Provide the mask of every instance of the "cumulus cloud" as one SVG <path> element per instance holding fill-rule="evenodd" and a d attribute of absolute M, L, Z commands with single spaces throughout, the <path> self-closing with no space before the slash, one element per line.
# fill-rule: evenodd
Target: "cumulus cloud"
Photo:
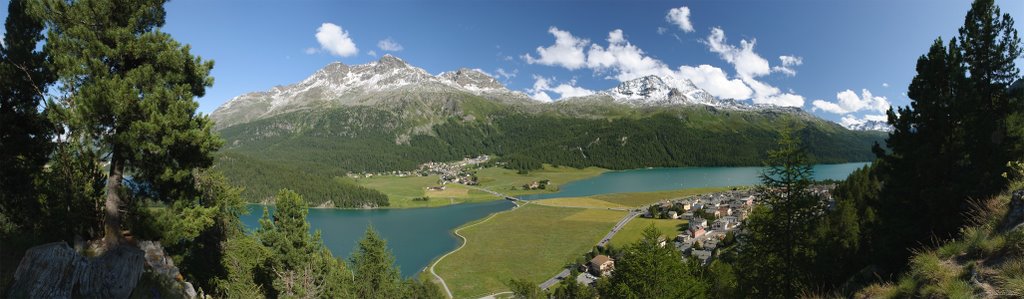
<path fill-rule="evenodd" d="M 511 71 L 507 71 L 503 68 L 499 68 L 495 70 L 495 78 L 499 79 L 503 78 L 506 80 L 513 78 L 515 78 L 518 74 L 519 70 L 518 69 L 514 69 Z"/>
<path fill-rule="evenodd" d="M 401 51 L 405 48 L 402 45 L 396 42 L 390 37 L 386 38 L 386 39 L 378 41 L 377 45 L 379 49 L 384 51 L 395 52 Z"/>
<path fill-rule="evenodd" d="M 801 57 L 795 56 L 788 56 L 784 55 L 779 57 L 781 64 L 772 68 L 772 71 L 780 72 L 788 76 L 795 76 L 796 72 L 794 68 L 796 66 L 802 65 L 803 62 Z"/>
<path fill-rule="evenodd" d="M 680 30 L 682 30 L 685 32 L 693 32 L 694 28 L 690 20 L 690 9 L 684 6 L 682 7 L 674 8 L 670 9 L 666 16 L 666 20 L 678 26 Z"/>
<path fill-rule="evenodd" d="M 861 125 L 869 121 L 879 121 L 883 122 L 887 121 L 887 115 L 883 114 L 877 115 L 873 114 L 869 114 L 859 118 L 852 115 L 848 115 L 844 116 L 840 119 L 839 124 L 845 127 L 849 128 L 856 125 Z"/>
<path fill-rule="evenodd" d="M 715 27 L 704 42 L 712 53 L 716 53 L 725 61 L 733 65 L 738 78 L 753 90 L 752 101 L 756 104 L 763 104 L 781 106 L 802 107 L 804 103 L 804 98 L 792 92 L 783 93 L 777 88 L 761 81 L 756 78 L 770 74 L 772 70 L 768 61 L 754 51 L 756 40 L 741 40 L 739 46 L 735 46 L 727 42 L 725 32 L 721 28 Z M 802 63 L 802 59 L 794 56 L 783 56 L 787 58 L 779 57 L 783 64 L 789 63 L 791 67 Z"/>
<path fill-rule="evenodd" d="M 584 52 L 584 48 L 589 42 L 589 40 L 577 38 L 567 31 L 560 30 L 556 27 L 550 27 L 548 32 L 556 37 L 555 44 L 548 47 L 539 47 L 535 49 L 539 57 L 535 58 L 529 54 L 525 54 L 523 57 L 526 62 L 530 64 L 539 64 L 553 66 L 561 66 L 573 70 L 583 67 L 586 63 L 586 57 Z"/>
<path fill-rule="evenodd" d="M 690 80 L 695 85 L 720 98 L 735 99 L 745 99 L 750 98 L 753 92 L 745 83 L 738 79 L 729 79 L 722 69 L 704 64 L 696 67 L 686 66 L 680 66 L 677 73 L 683 78 Z"/>
<path fill-rule="evenodd" d="M 587 53 L 587 57 L 586 66 L 599 72 L 611 70 L 617 73 L 614 77 L 620 81 L 625 81 L 652 74 L 663 76 L 668 75 L 670 72 L 665 64 L 658 60 L 648 56 L 640 49 L 626 40 L 621 29 L 617 29 L 610 32 L 607 40 L 609 44 L 606 48 L 596 44 L 591 45 Z"/>
<path fill-rule="evenodd" d="M 596 92 L 581 87 L 575 86 L 576 82 L 575 80 L 571 80 L 567 83 L 562 83 L 556 86 L 551 87 L 553 79 L 549 79 L 541 76 L 534 75 L 535 82 L 532 88 L 527 90 L 532 98 L 539 101 L 550 102 L 554 100 L 546 93 L 549 92 L 555 93 L 559 95 L 558 100 L 571 97 L 585 96 L 594 94 Z"/>
<path fill-rule="evenodd" d="M 875 96 L 867 89 L 863 89 L 860 95 L 848 89 L 837 93 L 836 97 L 837 101 L 833 102 L 822 100 L 816 100 L 812 102 L 815 110 L 821 110 L 836 114 L 848 114 L 866 110 L 867 111 L 882 113 L 888 110 L 890 105 L 886 97 L 880 96 Z"/>
<path fill-rule="evenodd" d="M 555 45 L 536 48 L 540 56 L 536 58 L 528 54 L 524 56 L 528 63 L 533 63 L 564 67 L 570 70 L 584 68 L 592 70 L 596 74 L 603 74 L 608 79 L 614 79 L 622 82 L 649 75 L 659 76 L 671 86 L 677 88 L 686 88 L 692 84 L 719 98 L 741 100 L 751 99 L 754 103 L 787 106 L 803 106 L 805 98 L 791 91 L 786 93 L 755 78 L 772 73 L 772 69 L 768 62 L 754 51 L 755 41 L 741 41 L 738 47 L 727 43 L 724 31 L 719 28 L 715 28 L 705 42 L 712 51 L 734 66 L 737 76 L 731 77 L 720 68 L 709 65 L 690 66 L 684 65 L 674 69 L 658 59 L 650 56 L 638 47 L 630 43 L 620 28 L 609 32 L 606 47 L 575 36 L 568 32 L 553 27 L 548 31 L 557 37 Z M 547 91 L 554 92 L 548 81 L 543 81 L 545 88 L 540 88 L 535 84 L 534 88 L 527 90 L 537 98 L 547 97 Z M 801 58 L 794 56 L 785 56 L 779 59 L 784 66 L 792 67 L 802 63 Z M 574 86 L 573 82 L 566 86 Z"/>
<path fill-rule="evenodd" d="M 733 64 L 738 75 L 742 78 L 752 78 L 769 74 L 771 71 L 768 61 L 753 51 L 757 40 L 741 40 L 739 48 L 727 43 L 725 33 L 721 28 L 716 27 L 712 29 L 711 33 L 705 41 L 711 51 L 718 54 L 725 61 Z"/>
<path fill-rule="evenodd" d="M 890 86 L 889 85 L 888 83 L 882 83 L 882 86 L 886 88 Z"/>
<path fill-rule="evenodd" d="M 322 49 L 333 55 L 344 57 L 352 56 L 358 54 L 358 49 L 350 37 L 348 32 L 344 30 L 340 26 L 330 23 L 323 23 L 317 30 L 315 36 Z"/>

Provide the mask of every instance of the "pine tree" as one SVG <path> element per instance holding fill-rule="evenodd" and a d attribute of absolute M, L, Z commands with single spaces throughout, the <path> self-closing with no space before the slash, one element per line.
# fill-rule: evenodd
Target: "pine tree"
<path fill-rule="evenodd" d="M 357 250 L 350 259 L 354 276 L 353 292 L 357 297 L 370 299 L 377 298 L 399 298 L 403 292 L 401 280 L 398 269 L 394 266 L 394 257 L 387 248 L 386 243 L 372 227 L 368 227 L 363 239 L 359 243 Z"/>
<path fill-rule="evenodd" d="M 299 195 L 289 190 L 281 190 L 275 200 L 276 209 L 271 217 L 268 210 L 265 210 L 257 236 L 269 250 L 270 254 L 264 269 L 273 279 L 272 283 L 273 291 L 270 295 L 291 298 L 350 298 L 349 288 L 352 276 L 344 266 L 344 263 L 334 258 L 323 245 L 318 231 L 314 235 L 309 235 L 309 224 L 306 219 L 308 207 Z"/>
<path fill-rule="evenodd" d="M 1021 41 L 1014 26 L 1014 21 L 1009 14 L 1001 14 L 999 7 L 994 5 L 994 0 L 977 0 L 972 5 L 965 18 L 964 24 L 959 30 L 958 42 L 960 46 L 963 68 L 967 73 L 967 81 L 957 94 L 967 96 L 958 100 L 966 102 L 962 107 L 968 109 L 962 124 L 970 134 L 965 135 L 967 144 L 967 172 L 971 174 L 963 184 L 967 186 L 973 186 L 966 195 L 973 198 L 987 198 L 1001 191 L 1008 181 L 1000 175 L 1006 171 L 1006 162 L 1019 157 L 1010 157 L 1011 145 L 1020 140 L 1013 140 L 1007 131 L 1006 120 L 1013 111 L 1020 111 L 1022 107 L 1010 107 L 1010 98 L 1006 92 L 1008 87 L 1018 79 L 1020 73 L 1014 62 L 1022 55 Z"/>
<path fill-rule="evenodd" d="M 794 298 L 808 280 L 809 266 L 807 262 L 813 257 L 811 239 L 817 220 L 823 213 L 823 200 L 810 192 L 813 173 L 800 142 L 789 132 L 783 132 L 778 150 L 770 152 L 769 166 L 761 176 L 761 184 L 756 187 L 758 204 L 743 225 L 743 231 L 738 237 L 736 272 L 739 276 L 741 291 L 748 296 L 766 298 Z"/>
<path fill-rule="evenodd" d="M 121 242 L 122 209 L 129 199 L 122 188 L 125 175 L 130 174 L 133 180 L 152 185 L 161 200 L 171 201 L 194 194 L 192 169 L 208 167 L 212 162 L 211 153 L 218 149 L 222 142 L 211 132 L 211 123 L 206 116 L 197 115 L 195 97 L 202 96 L 212 83 L 209 73 L 213 63 L 191 55 L 189 46 L 180 44 L 168 34 L 159 30 L 165 19 L 164 0 L 137 0 L 127 1 L 93 0 L 68 1 L 44 0 L 36 15 L 44 17 L 49 30 L 45 49 L 51 56 L 61 88 L 61 104 L 68 112 L 68 127 L 86 143 L 99 148 L 109 168 L 105 192 L 104 217 L 105 239 L 109 246 Z"/>
<path fill-rule="evenodd" d="M 0 47 L 0 129 L 0 198 L 0 228 L 4 224 L 3 218 L 7 217 L 11 224 L 29 225 L 42 216 L 34 182 L 40 175 L 53 147 L 51 139 L 53 131 L 40 106 L 47 88 L 54 80 L 45 54 L 36 50 L 38 43 L 42 40 L 43 20 L 29 14 L 27 0 L 11 0 L 8 6 L 8 16 L 5 23 L 6 32 Z M 4 232 L 0 230 L 0 238 Z"/>
<path fill-rule="evenodd" d="M 968 209 L 970 201 L 988 197 L 1005 188 L 1006 179 L 1001 177 L 1018 141 L 1006 130 L 1009 116 L 1023 110 L 1019 103 L 1012 105 L 1006 88 L 1020 76 L 1013 60 L 1021 56 L 1020 41 L 1010 16 L 1001 13 L 991 0 L 976 0 L 967 14 L 959 37 L 945 44 L 940 37 L 931 46 L 927 54 L 918 58 L 915 76 L 908 89 L 911 105 L 888 111 L 889 123 L 895 128 L 886 140 L 887 150 L 877 147 L 875 151 L 880 160 L 877 175 L 884 183 L 879 195 L 879 237 L 873 247 L 876 259 L 891 270 L 901 268 L 912 247 L 956 234 L 965 221 L 963 212 Z"/>

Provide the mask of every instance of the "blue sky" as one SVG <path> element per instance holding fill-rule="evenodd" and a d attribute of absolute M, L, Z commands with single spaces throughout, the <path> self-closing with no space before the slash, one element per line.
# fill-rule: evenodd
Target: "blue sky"
<path fill-rule="evenodd" d="M 194 53 L 215 61 L 215 84 L 200 101 L 200 110 L 208 114 L 225 101 L 240 94 L 298 82 L 332 61 L 354 64 L 369 62 L 388 52 L 434 74 L 463 67 L 478 68 L 499 77 L 511 89 L 551 99 L 611 88 L 623 80 L 646 74 L 670 75 L 677 82 L 687 78 L 716 95 L 757 102 L 799 106 L 830 121 L 859 121 L 877 114 L 889 105 L 908 105 L 904 92 L 914 73 L 914 63 L 937 36 L 947 40 L 956 34 L 970 5 L 970 0 L 928 1 L 503 1 L 223 1 L 175 0 L 167 4 L 167 25 L 162 29 L 193 48 Z M 1017 0 L 996 0 L 997 5 L 1017 19 L 1017 29 L 1024 33 L 1024 2 Z M 393 41 L 391 48 L 380 44 L 384 40 Z M 557 46 L 555 33 L 562 37 Z M 321 29 L 322 43 L 316 36 Z M 689 14 L 680 14 L 684 6 Z"/>

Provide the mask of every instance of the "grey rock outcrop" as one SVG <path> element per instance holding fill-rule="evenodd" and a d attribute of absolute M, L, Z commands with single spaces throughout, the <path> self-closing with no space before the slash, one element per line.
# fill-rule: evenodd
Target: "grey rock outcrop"
<path fill-rule="evenodd" d="M 1024 190 L 1015 190 L 1012 194 L 1006 216 L 999 228 L 1000 231 L 1005 231 L 1017 228 L 1020 224 L 1024 223 Z"/>
<path fill-rule="evenodd" d="M 61 241 L 37 246 L 28 250 L 15 273 L 15 278 L 8 295 L 12 298 L 128 298 L 141 277 L 144 265 L 143 251 L 130 246 L 123 245 L 107 251 L 95 258 L 86 258 Z"/>

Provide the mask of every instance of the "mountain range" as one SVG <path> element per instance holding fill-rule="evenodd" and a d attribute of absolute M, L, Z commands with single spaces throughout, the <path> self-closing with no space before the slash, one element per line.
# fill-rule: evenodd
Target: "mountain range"
<path fill-rule="evenodd" d="M 335 178 L 354 172 L 374 172 L 413 169 L 424 162 L 457 160 L 480 154 L 496 155 L 506 167 L 527 171 L 541 167 L 542 163 L 576 167 L 595 166 L 616 169 L 647 167 L 761 165 L 782 130 L 791 130 L 802 139 L 814 163 L 831 163 L 872 160 L 871 145 L 882 140 L 884 133 L 852 131 L 796 108 L 758 106 L 716 98 L 691 83 L 675 89 L 656 76 L 639 77 L 595 94 L 549 102 L 538 101 L 521 92 L 510 90 L 482 71 L 465 68 L 435 75 L 387 54 L 377 61 L 357 66 L 333 62 L 299 83 L 241 95 L 228 101 L 210 115 L 226 144 L 217 163 L 230 180 L 249 186 L 247 195 L 259 199 L 269 197 L 281 186 L 296 188 L 308 198 L 337 201 L 336 186 L 348 184 Z M 335 206 L 352 206 L 343 200 Z"/>
<path fill-rule="evenodd" d="M 390 102 L 401 102 L 411 95 L 431 94 L 431 102 L 448 100 L 464 95 L 480 96 L 500 103 L 526 106 L 551 104 L 531 99 L 526 93 L 511 90 L 481 70 L 464 68 L 455 71 L 443 72 L 435 76 L 388 53 L 376 61 L 365 64 L 350 66 L 337 62 L 329 64 L 301 82 L 286 86 L 276 86 L 268 91 L 247 93 L 231 99 L 216 109 L 211 116 L 219 129 L 297 110 L 362 105 L 366 106 L 395 104 Z M 568 98 L 560 101 L 577 103 L 596 102 L 609 102 L 638 107 L 701 105 L 725 109 L 748 110 L 796 110 L 792 108 L 748 104 L 730 100 L 720 100 L 686 80 L 683 88 L 672 88 L 658 76 L 650 75 L 623 82 L 611 89 L 586 96 Z"/>

